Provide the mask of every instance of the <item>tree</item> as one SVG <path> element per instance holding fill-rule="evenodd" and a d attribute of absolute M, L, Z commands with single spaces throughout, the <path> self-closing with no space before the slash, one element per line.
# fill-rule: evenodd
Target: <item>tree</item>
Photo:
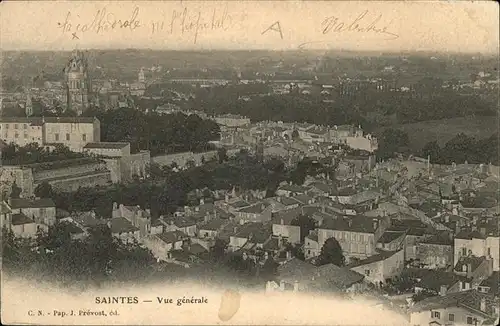
<path fill-rule="evenodd" d="M 14 180 L 14 183 L 12 185 L 10 197 L 14 199 L 20 198 L 20 193 L 21 195 L 22 190 L 21 188 L 17 186 L 16 182 Z"/>
<path fill-rule="evenodd" d="M 409 145 L 409 138 L 407 133 L 402 130 L 389 128 L 384 130 L 380 138 L 379 143 L 379 147 L 377 151 L 377 158 L 384 159 L 390 158 L 394 157 L 394 154 Z"/>
<path fill-rule="evenodd" d="M 315 220 L 308 216 L 301 214 L 299 216 L 295 218 L 291 221 L 291 225 L 300 227 L 300 241 L 303 242 L 305 237 L 308 235 L 310 231 L 315 229 L 316 228 L 316 224 Z"/>
<path fill-rule="evenodd" d="M 224 147 L 220 147 L 217 152 L 218 160 L 219 164 L 223 163 L 223 162 L 227 161 L 227 151 Z"/>
<path fill-rule="evenodd" d="M 210 249 L 211 258 L 218 262 L 219 261 L 220 261 L 224 258 L 226 249 L 228 244 L 225 241 L 221 239 L 216 239 L 214 244 Z"/>
<path fill-rule="evenodd" d="M 412 297 L 413 302 L 418 302 L 430 297 L 436 296 L 436 293 L 432 291 L 424 289 L 414 294 Z"/>
<path fill-rule="evenodd" d="M 425 158 L 430 157 L 431 164 L 432 163 L 436 163 L 440 162 L 441 158 L 441 148 L 437 142 L 438 141 L 432 141 L 430 142 L 429 142 L 423 147 L 422 152 L 422 156 Z"/>
<path fill-rule="evenodd" d="M 54 195 L 52 188 L 52 187 L 48 182 L 44 181 L 35 188 L 34 192 L 37 197 L 44 198 L 52 198 Z"/>
<path fill-rule="evenodd" d="M 338 241 L 333 237 L 326 240 L 321 250 L 320 254 L 318 258 L 318 264 L 321 265 L 329 264 L 331 263 L 337 266 L 345 266 L 345 258 L 343 255 L 342 249 Z"/>

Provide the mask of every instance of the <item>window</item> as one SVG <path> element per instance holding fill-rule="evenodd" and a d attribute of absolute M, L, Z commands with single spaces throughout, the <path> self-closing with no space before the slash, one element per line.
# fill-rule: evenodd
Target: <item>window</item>
<path fill-rule="evenodd" d="M 82 141 L 86 141 L 87 139 L 86 138 L 86 134 L 82 134 Z"/>
<path fill-rule="evenodd" d="M 55 141 L 59 141 L 59 134 L 57 133 L 54 134 L 55 140 Z"/>
<path fill-rule="evenodd" d="M 440 312 L 436 311 L 433 311 L 431 314 L 433 319 L 434 318 L 440 319 Z"/>
<path fill-rule="evenodd" d="M 464 264 L 462 267 L 462 272 L 467 272 L 467 265 Z"/>
<path fill-rule="evenodd" d="M 465 247 L 463 248 L 462 249 L 461 255 L 463 256 L 466 256 L 467 254 L 467 250 Z"/>
<path fill-rule="evenodd" d="M 18 124 L 14 124 L 14 129 L 18 129 Z"/>
<path fill-rule="evenodd" d="M 27 129 L 27 124 L 25 124 L 23 125 L 24 129 Z"/>
<path fill-rule="evenodd" d="M 370 275 L 370 270 L 365 270 L 365 275 L 368 276 Z"/>
<path fill-rule="evenodd" d="M 19 134 L 17 133 L 15 133 L 14 137 L 17 138 L 19 137 Z"/>
<path fill-rule="evenodd" d="M 467 320 L 467 324 L 469 325 L 473 325 L 474 323 L 474 319 L 472 317 L 468 316 L 466 320 Z"/>
<path fill-rule="evenodd" d="M 451 321 L 455 321 L 455 317 L 453 313 L 452 315 L 451 312 L 448 316 L 448 320 Z"/>
<path fill-rule="evenodd" d="M 24 138 L 27 139 L 29 138 L 28 135 L 29 134 L 25 132 L 24 134 Z"/>
<path fill-rule="evenodd" d="M 70 141 L 70 135 L 68 132 L 66 135 L 66 141 Z"/>
<path fill-rule="evenodd" d="M 490 256 L 491 256 L 491 249 L 489 246 L 487 249 L 487 255 Z"/>

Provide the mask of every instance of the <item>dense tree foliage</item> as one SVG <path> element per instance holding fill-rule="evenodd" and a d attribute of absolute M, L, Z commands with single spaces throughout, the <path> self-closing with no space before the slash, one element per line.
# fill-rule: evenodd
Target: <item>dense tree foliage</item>
<path fill-rule="evenodd" d="M 39 146 L 37 143 L 32 143 L 25 146 L 20 146 L 12 143 L 2 149 L 1 154 L 2 163 L 6 165 L 13 165 L 28 164 L 48 162 L 57 162 L 59 161 L 86 157 L 86 154 L 73 152 L 68 148 L 61 144 L 57 144 L 53 150 L 48 150 L 44 147 Z"/>
<path fill-rule="evenodd" d="M 486 164 L 491 163 L 497 165 L 499 164 L 499 143 L 498 132 L 490 137 L 477 140 L 473 137 L 468 136 L 463 133 L 460 133 L 449 141 L 442 147 L 435 141 L 427 143 L 422 150 L 421 155 L 424 157 L 430 157 L 431 163 L 442 164 L 450 164 L 454 163 L 459 164 L 467 162 L 470 163 L 482 163 Z"/>
<path fill-rule="evenodd" d="M 14 272 L 26 272 L 31 271 L 40 275 L 49 275 L 56 279 L 70 282 L 76 280 L 99 282 L 100 281 L 118 278 L 122 280 L 148 276 L 148 272 L 155 261 L 150 251 L 140 246 L 137 242 L 125 243 L 113 237 L 107 225 L 102 225 L 88 230 L 88 236 L 82 239 L 72 239 L 70 223 L 60 222 L 49 228 L 48 234 L 39 230 L 35 241 L 14 237 L 11 231 L 4 227 L 3 232 L 3 267 Z"/>
<path fill-rule="evenodd" d="M 407 133 L 401 130 L 389 128 L 384 130 L 379 140 L 379 146 L 376 154 L 377 158 L 382 160 L 394 157 L 395 154 L 401 151 L 405 151 L 409 143 L 409 138 Z"/>
<path fill-rule="evenodd" d="M 287 178 L 287 172 L 282 170 L 274 171 L 269 170 L 269 166 L 260 164 L 254 157 L 245 152 L 220 164 L 215 161 L 208 162 L 204 165 L 174 172 L 168 167 L 161 167 L 154 165 L 150 167 L 151 179 L 143 181 L 138 180 L 129 184 L 116 184 L 106 187 L 81 188 L 74 192 L 55 192 L 53 198 L 56 202 L 56 206 L 71 211 L 87 211 L 93 209 L 102 216 L 109 216 L 113 202 L 125 202 L 131 205 L 139 205 L 150 208 L 154 216 L 161 214 L 173 213 L 180 206 L 184 206 L 188 201 L 188 193 L 196 189 L 225 189 L 229 190 L 235 187 L 242 189 L 259 189 L 274 192 L 268 187 L 277 187 L 279 183 Z"/>
<path fill-rule="evenodd" d="M 339 243 L 336 239 L 332 237 L 326 240 L 321 249 L 320 254 L 318 257 L 317 263 L 318 265 L 333 264 L 337 266 L 345 266 L 345 258 L 341 247 Z"/>
<path fill-rule="evenodd" d="M 212 149 L 212 146 L 207 142 L 220 139 L 220 130 L 218 126 L 214 121 L 201 119 L 198 115 L 185 115 L 180 113 L 176 114 L 162 115 L 153 112 L 146 114 L 132 108 L 122 108 L 112 110 L 102 111 L 95 109 L 90 109 L 83 114 L 86 116 L 95 116 L 100 120 L 101 126 L 101 141 L 119 142 L 122 141 L 130 142 L 132 151 L 143 150 L 150 150 L 152 155 L 164 153 L 171 153 L 187 151 L 199 151 Z"/>

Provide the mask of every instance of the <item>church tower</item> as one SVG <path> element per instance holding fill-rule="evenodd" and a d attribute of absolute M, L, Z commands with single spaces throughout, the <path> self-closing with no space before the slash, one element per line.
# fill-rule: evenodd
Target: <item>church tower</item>
<path fill-rule="evenodd" d="M 66 97 L 66 102 L 67 108 L 75 111 L 80 116 L 90 105 L 91 89 L 92 91 L 90 77 L 88 73 L 88 62 L 81 51 L 76 50 L 73 53 L 69 61 L 64 70 L 65 75 Z"/>
<path fill-rule="evenodd" d="M 29 117 L 33 115 L 33 108 L 31 95 L 29 91 L 28 90 L 27 94 L 25 106 L 25 111 L 26 117 Z"/>
<path fill-rule="evenodd" d="M 138 82 L 143 83 L 145 83 L 145 75 L 144 70 L 145 69 L 141 68 L 138 74 Z"/>

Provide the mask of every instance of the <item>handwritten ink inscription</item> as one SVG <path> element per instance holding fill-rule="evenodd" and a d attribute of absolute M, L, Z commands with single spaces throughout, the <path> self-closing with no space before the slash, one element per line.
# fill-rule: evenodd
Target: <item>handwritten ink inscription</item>
<path fill-rule="evenodd" d="M 356 18 L 352 21 L 343 21 L 339 18 L 335 16 L 330 16 L 323 20 L 321 24 L 323 34 L 337 33 L 350 32 L 379 34 L 384 35 L 386 40 L 390 40 L 399 38 L 399 35 L 389 30 L 389 26 L 384 25 L 380 22 L 382 18 L 382 14 L 378 15 L 375 19 L 369 19 L 368 15 L 369 11 L 367 10 L 363 12 Z"/>
<path fill-rule="evenodd" d="M 173 10 L 170 15 L 163 15 L 163 17 L 157 20 L 153 19 L 147 21 L 141 20 L 139 7 L 135 7 L 129 14 L 120 16 L 110 11 L 105 7 L 99 10 L 89 19 L 70 12 L 69 11 L 65 17 L 64 21 L 56 23 L 63 33 L 73 37 L 72 39 L 79 39 L 79 35 L 86 33 L 101 34 L 118 30 L 125 30 L 134 31 L 140 29 L 147 32 L 149 28 L 149 31 L 154 34 L 167 35 L 185 35 L 191 38 L 194 43 L 197 43 L 199 37 L 203 32 L 212 31 L 226 31 L 236 28 L 241 27 L 241 23 L 247 18 L 246 14 L 236 14 L 230 13 L 227 5 L 223 7 L 217 7 L 212 10 L 207 11 L 197 10 L 192 10 L 185 7 L 179 10 Z"/>
<path fill-rule="evenodd" d="M 208 31 L 226 31 L 233 27 L 235 18 L 234 16 L 229 14 L 227 6 L 222 9 L 214 8 L 211 12 L 197 11 L 193 11 L 186 8 L 180 11 L 174 10 L 172 12 L 169 20 L 151 21 L 151 32 L 154 34 L 187 34 L 191 35 L 195 44 L 196 44 L 200 33 Z"/>
<path fill-rule="evenodd" d="M 76 16 L 76 20 L 79 20 L 80 16 L 73 14 L 69 11 L 66 16 L 64 22 L 59 22 L 58 26 L 62 31 L 64 33 L 71 33 L 74 39 L 78 33 L 84 33 L 91 32 L 98 34 L 118 29 L 125 29 L 133 31 L 141 27 L 141 23 L 139 19 L 139 8 L 136 6 L 128 17 L 117 17 L 113 12 L 108 12 L 106 8 L 101 9 L 97 11 L 92 20 L 83 23 L 74 21 Z"/>

